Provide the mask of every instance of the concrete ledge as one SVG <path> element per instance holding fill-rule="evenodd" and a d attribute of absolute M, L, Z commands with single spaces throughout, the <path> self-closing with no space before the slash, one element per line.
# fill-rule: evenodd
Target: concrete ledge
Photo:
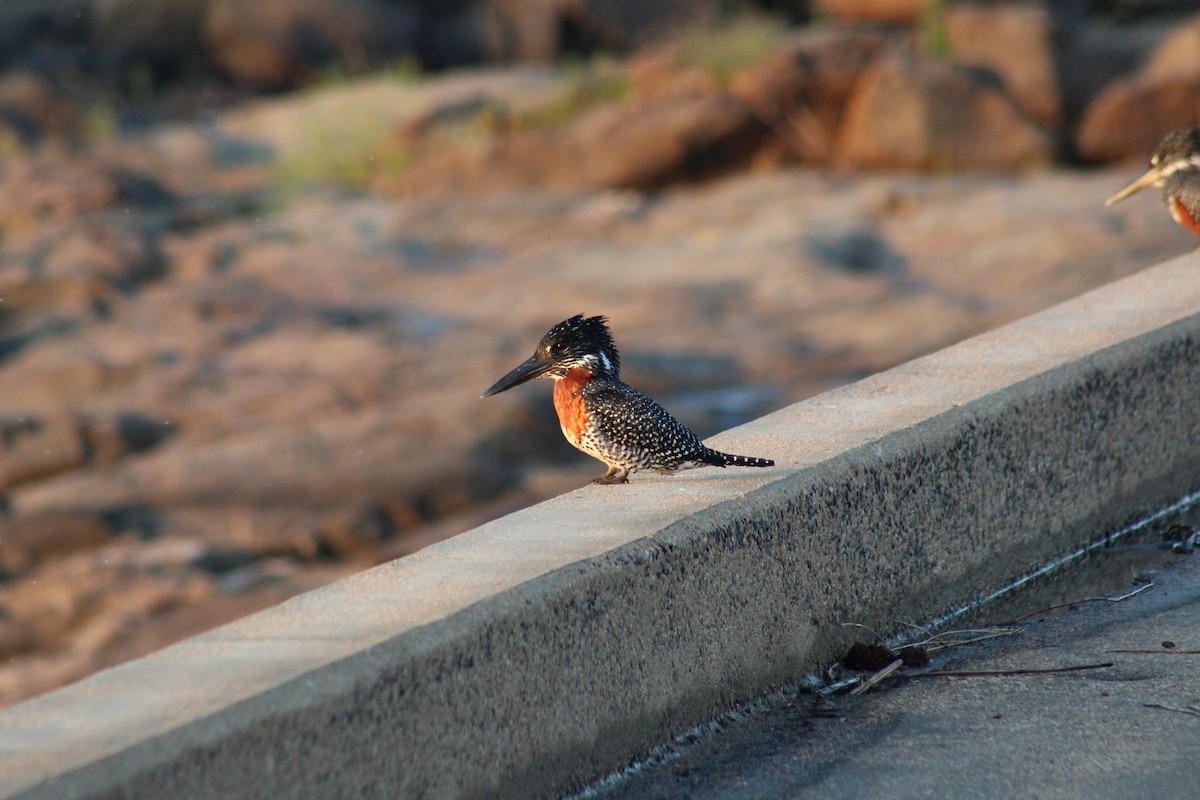
<path fill-rule="evenodd" d="M 833 656 L 839 622 L 856 621 L 886 632 L 902 621 L 929 619 L 1200 486 L 1200 312 L 1200 257 L 1189 255 L 912 363 L 777 412 L 712 440 L 724 449 L 775 457 L 776 470 L 695 471 L 672 478 L 641 476 L 625 487 L 587 487 L 40 698 L 0 712 L 0 796 L 26 798 L 540 796 L 572 787 L 746 698 L 816 667 Z"/>

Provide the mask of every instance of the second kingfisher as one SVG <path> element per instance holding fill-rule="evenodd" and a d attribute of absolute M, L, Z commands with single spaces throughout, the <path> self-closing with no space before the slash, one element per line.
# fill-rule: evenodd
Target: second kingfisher
<path fill-rule="evenodd" d="M 1191 127 L 1173 130 L 1163 138 L 1152 154 L 1149 167 L 1143 174 L 1106 200 L 1105 205 L 1111 205 L 1149 186 L 1162 186 L 1163 198 L 1174 221 L 1200 235 L 1200 128 Z"/>

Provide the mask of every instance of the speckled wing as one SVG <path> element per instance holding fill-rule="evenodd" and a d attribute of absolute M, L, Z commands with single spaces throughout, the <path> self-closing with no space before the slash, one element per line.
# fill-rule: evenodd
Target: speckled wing
<path fill-rule="evenodd" d="M 611 448 L 610 458 L 633 467 L 672 470 L 701 463 L 724 466 L 724 462 L 717 453 L 704 446 L 694 434 L 653 400 L 619 381 L 593 380 L 584 389 L 589 417 L 589 427 L 593 427 L 602 447 Z"/>

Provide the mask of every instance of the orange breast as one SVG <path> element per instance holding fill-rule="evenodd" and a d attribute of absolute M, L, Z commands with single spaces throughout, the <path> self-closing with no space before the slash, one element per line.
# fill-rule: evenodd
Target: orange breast
<path fill-rule="evenodd" d="M 1197 220 L 1178 199 L 1173 197 L 1171 200 L 1172 206 L 1172 215 L 1177 222 L 1200 235 L 1200 224 Z"/>
<path fill-rule="evenodd" d="M 578 442 L 587 426 L 588 418 L 582 395 L 582 388 L 592 377 L 591 373 L 581 368 L 572 368 L 563 379 L 555 381 L 553 396 L 555 408 L 563 431 L 574 442 Z"/>

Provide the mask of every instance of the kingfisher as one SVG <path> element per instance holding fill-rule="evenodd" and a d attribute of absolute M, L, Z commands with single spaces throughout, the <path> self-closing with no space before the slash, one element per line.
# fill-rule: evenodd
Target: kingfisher
<path fill-rule="evenodd" d="M 580 313 L 552 327 L 540 341 L 533 355 L 499 380 L 482 395 L 488 397 L 540 377 L 554 379 L 554 404 L 564 436 L 572 445 L 605 463 L 608 471 L 590 482 L 597 484 L 625 484 L 632 472 L 648 468 L 664 473 L 708 465 L 723 466 L 773 467 L 773 460 L 723 453 L 703 445 L 697 436 L 652 399 L 619 380 L 619 354 L 604 316 L 585 317 Z"/>
<path fill-rule="evenodd" d="M 1148 168 L 1143 174 L 1106 200 L 1105 206 L 1109 206 L 1149 186 L 1163 186 L 1163 199 L 1176 222 L 1200 235 L 1200 127 L 1174 129 L 1164 137 L 1152 154 Z"/>

